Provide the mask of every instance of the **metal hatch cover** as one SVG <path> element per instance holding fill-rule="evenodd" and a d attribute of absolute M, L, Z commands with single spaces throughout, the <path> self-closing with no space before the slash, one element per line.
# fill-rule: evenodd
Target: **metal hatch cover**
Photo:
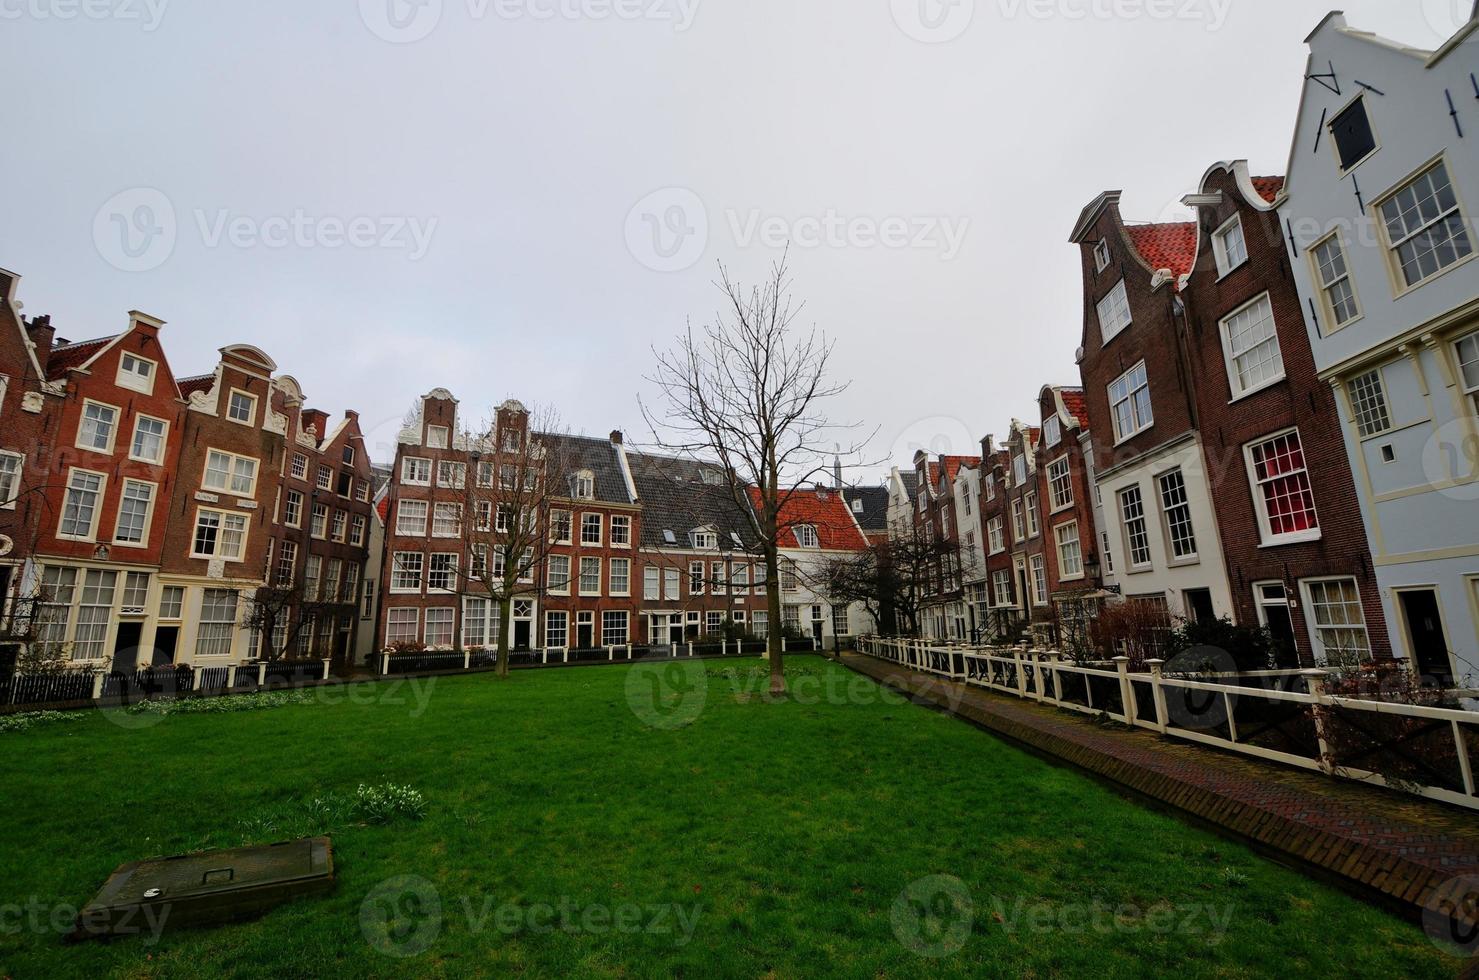
<path fill-rule="evenodd" d="M 74 941 L 151 933 L 183 927 L 216 924 L 252 917 L 295 897 L 332 890 L 334 883 L 332 843 L 329 837 L 314 837 L 274 844 L 197 853 L 123 864 L 110 876 L 97 895 L 79 913 L 67 940 Z"/>

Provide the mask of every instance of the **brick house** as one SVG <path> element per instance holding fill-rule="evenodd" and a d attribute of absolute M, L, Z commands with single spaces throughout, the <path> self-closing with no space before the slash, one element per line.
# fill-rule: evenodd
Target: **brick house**
<path fill-rule="evenodd" d="M 827 596 L 826 574 L 829 562 L 864 551 L 869 545 L 843 494 L 834 488 L 821 486 L 794 490 L 784 503 L 778 518 L 782 531 L 780 543 L 780 581 L 782 617 L 786 631 L 812 637 L 825 648 L 843 638 L 874 632 L 878 628 L 861 603 L 835 603 Z M 750 489 L 752 507 L 760 507 L 758 490 Z"/>
<path fill-rule="evenodd" d="M 1094 489 L 1084 453 L 1090 430 L 1087 407 L 1082 388 L 1045 386 L 1039 394 L 1040 436 L 1036 453 L 1039 520 L 1044 530 L 1044 551 L 1047 570 L 1049 599 L 1060 621 L 1071 620 L 1079 625 L 1076 636 L 1100 599 L 1103 544 L 1097 530 L 1094 509 Z"/>
<path fill-rule="evenodd" d="M 642 507 L 640 549 L 642 600 L 639 639 L 655 646 L 686 642 L 721 633 L 728 620 L 737 630 L 764 637 L 769 624 L 764 563 L 757 559 L 750 516 L 740 510 L 724 484 L 724 472 L 718 467 L 691 460 L 628 452 L 626 456 Z"/>
<path fill-rule="evenodd" d="M 23 644 L 32 637 L 35 626 L 33 595 L 35 582 L 34 549 L 46 511 L 43 493 L 50 476 L 50 428 L 62 389 L 48 381 L 45 369 L 54 337 L 49 317 L 39 316 L 28 322 L 21 315 L 16 296 L 20 276 L 0 269 L 0 670 L 11 670 Z"/>
<path fill-rule="evenodd" d="M 1231 616 L 1234 610 L 1203 456 L 1190 366 L 1182 336 L 1187 318 L 1181 290 L 1196 255 L 1197 229 L 1194 223 L 1127 225 L 1119 213 L 1119 191 L 1102 193 L 1084 209 L 1070 238 L 1081 250 L 1084 326 L 1078 359 L 1088 417 L 1095 422 L 1089 433 L 1097 493 L 1103 497 L 1103 529 L 1109 536 L 1115 571 L 1105 572 L 1106 584 L 1120 588 L 1127 598 L 1165 608 L 1169 614 L 1201 620 Z"/>
<path fill-rule="evenodd" d="M 933 461 L 926 452 L 919 451 L 914 460 L 916 495 L 913 532 L 924 542 L 941 546 L 933 561 L 933 571 L 921 610 L 921 627 L 926 635 L 941 639 L 966 639 L 970 629 L 962 574 L 961 519 L 956 498 L 956 481 L 962 466 L 979 464 L 979 458 L 944 455 Z M 974 526 L 974 518 L 967 518 L 968 522 Z"/>
<path fill-rule="evenodd" d="M 35 543 L 41 613 L 37 647 L 78 664 L 125 670 L 173 660 L 176 636 L 156 628 L 160 604 L 176 597 L 161 584 L 168 543 L 169 509 L 182 477 L 182 449 L 185 439 L 184 402 L 160 342 L 161 320 L 133 311 L 127 329 L 115 335 L 76 343 L 56 341 L 45 363 L 48 379 L 65 394 L 48 406 L 50 460 L 47 467 Z"/>
<path fill-rule="evenodd" d="M 1286 652 L 1286 667 L 1391 655 L 1380 596 L 1341 430 L 1329 422 L 1340 417 L 1333 390 L 1317 377 L 1306 322 L 1275 205 L 1283 179 L 1250 177 L 1245 161 L 1213 165 L 1186 203 L 1197 211 L 1197 261 L 1183 294 L 1188 310 L 1186 331 L 1201 435 L 1237 622 L 1268 626 Z"/>
<path fill-rule="evenodd" d="M 263 632 L 271 632 L 265 648 L 275 655 L 332 659 L 336 670 L 350 667 L 361 626 L 358 612 L 370 554 L 372 524 L 378 520 L 371 500 L 372 475 L 357 412 L 350 411 L 333 427 L 326 412 L 306 408 L 300 384 L 289 375 L 277 378 L 272 397 L 273 411 L 286 420 L 285 459 L 275 469 L 277 483 L 271 517 L 271 538 L 267 557 L 268 585 L 260 597 L 266 609 L 257 619 Z"/>
<path fill-rule="evenodd" d="M 1011 470 L 1011 457 L 1007 451 L 996 446 L 994 435 L 987 435 L 982 441 L 981 490 L 978 519 L 985 553 L 985 572 L 988 584 L 989 612 L 983 626 L 991 638 L 1001 638 L 1011 634 L 1024 615 L 1016 585 L 1011 548 L 1011 510 L 1008 481 Z"/>
<path fill-rule="evenodd" d="M 1039 472 L 1038 452 L 1042 435 L 1041 428 L 1013 419 L 1005 447 L 1008 463 L 1004 477 L 1006 543 L 1010 551 L 1010 570 L 1019 607 L 1027 624 L 1046 628 L 1051 618 L 1049 556 L 1043 528 L 1042 483 Z"/>

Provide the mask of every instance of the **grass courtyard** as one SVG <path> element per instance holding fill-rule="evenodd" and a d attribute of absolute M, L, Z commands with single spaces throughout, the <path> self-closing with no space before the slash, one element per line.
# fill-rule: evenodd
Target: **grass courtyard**
<path fill-rule="evenodd" d="M 959 721 L 908 703 L 826 661 L 796 657 L 796 698 L 767 704 L 752 662 L 656 668 L 618 666 L 450 678 L 319 695 L 313 703 L 226 714 L 89 716 L 0 735 L 5 804 L 0 819 L 0 977 L 367 976 L 911 976 L 926 972 L 957 976 L 1452 976 L 1457 968 L 1415 927 L 1001 742 Z M 339 881 L 333 893 L 299 900 L 245 924 L 68 947 L 52 924 L 89 899 L 116 865 L 140 858 L 331 832 Z M 409 785 L 425 797 L 424 815 L 374 822 L 349 804 L 359 785 Z"/>

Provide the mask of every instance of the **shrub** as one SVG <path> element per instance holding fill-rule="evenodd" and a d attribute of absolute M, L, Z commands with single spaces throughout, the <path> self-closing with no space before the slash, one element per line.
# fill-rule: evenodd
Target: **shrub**
<path fill-rule="evenodd" d="M 1238 672 L 1272 670 L 1277 666 L 1277 645 L 1273 636 L 1266 628 L 1234 625 L 1230 619 L 1225 618 L 1205 623 L 1185 620 L 1170 631 L 1167 641 L 1168 650 L 1173 654 L 1204 648 L 1212 648 L 1227 653 Z"/>
<path fill-rule="evenodd" d="M 425 815 L 426 803 L 422 794 L 413 788 L 390 783 L 377 786 L 359 785 L 354 802 L 354 812 L 359 818 L 371 823 L 386 823 L 399 817 L 419 820 Z"/>

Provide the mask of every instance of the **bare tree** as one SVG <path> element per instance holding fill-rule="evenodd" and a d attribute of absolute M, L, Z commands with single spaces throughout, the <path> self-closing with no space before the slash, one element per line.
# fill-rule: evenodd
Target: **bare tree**
<path fill-rule="evenodd" d="M 717 463 L 724 475 L 723 487 L 746 518 L 766 570 L 771 694 L 780 696 L 785 690 L 781 645 L 783 622 L 779 570 L 782 538 L 795 524 L 786 507 L 795 493 L 828 470 L 829 450 L 838 432 L 855 426 L 833 424 L 825 414 L 825 402 L 847 390 L 849 384 L 830 381 L 827 373 L 835 344 L 816 332 L 793 328 L 802 306 L 793 306 L 786 257 L 780 259 L 762 285 L 746 289 L 720 264 L 718 285 L 726 300 L 711 323 L 696 331 L 691 324 L 669 352 L 654 351 L 658 367 L 648 380 L 658 388 L 661 404 L 656 413 L 645 404 L 641 407 L 659 445 L 668 451 Z M 855 457 L 863 443 L 854 443 L 837 454 Z"/>
<path fill-rule="evenodd" d="M 509 401 L 489 420 L 480 433 L 463 433 L 459 438 L 467 447 L 466 463 L 451 486 L 436 488 L 431 501 L 431 520 L 453 524 L 437 533 L 456 540 L 460 553 L 450 567 L 435 564 L 442 556 L 432 556 L 433 565 L 426 569 L 428 590 L 484 600 L 498 610 L 497 667 L 499 676 L 508 677 L 515 602 L 537 600 L 546 586 L 551 559 L 565 558 L 564 582 L 569 586 L 574 507 L 584 490 L 568 434 L 561 431 L 554 411 L 546 408 L 529 409 Z"/>
<path fill-rule="evenodd" d="M 823 573 L 826 592 L 835 599 L 861 603 L 884 631 L 910 636 L 919 634 L 923 608 L 938 588 L 956 554 L 951 542 L 929 538 L 913 526 L 907 535 L 871 545 L 865 550 L 835 558 L 826 565 Z"/>

